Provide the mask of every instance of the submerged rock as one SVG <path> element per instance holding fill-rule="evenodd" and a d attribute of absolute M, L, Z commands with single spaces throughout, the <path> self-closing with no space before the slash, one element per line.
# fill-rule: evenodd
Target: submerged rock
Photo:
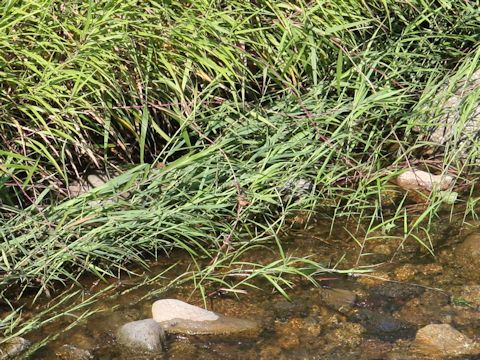
<path fill-rule="evenodd" d="M 480 308 L 480 285 L 472 285 L 470 286 L 463 286 L 460 293 L 460 298 L 466 301 L 468 304 L 477 308 Z"/>
<path fill-rule="evenodd" d="M 414 343 L 414 348 L 416 352 L 431 356 L 442 356 L 447 357 L 452 356 L 471 355 L 480 354 L 480 348 L 478 344 L 448 324 L 431 324 L 422 328 L 417 332 Z"/>
<path fill-rule="evenodd" d="M 29 341 L 21 337 L 15 337 L 11 339 L 0 345 L 0 360 L 8 359 L 13 358 L 17 356 L 29 348 L 31 344 Z"/>
<path fill-rule="evenodd" d="M 455 257 L 456 263 L 462 267 L 469 269 L 476 270 L 480 264 L 480 233 L 473 233 L 466 237 L 464 241 L 456 248 L 454 253 Z"/>
<path fill-rule="evenodd" d="M 395 318 L 390 315 L 379 312 L 366 309 L 361 309 L 353 316 L 353 320 L 358 321 L 363 325 L 370 334 L 384 340 L 393 340 L 403 338 L 413 338 L 415 334 L 415 330 L 412 324 L 406 322 Z"/>
<path fill-rule="evenodd" d="M 251 334 L 256 334 L 261 330 L 258 322 L 250 320 L 224 316 L 178 300 L 172 299 L 157 300 L 152 307 L 153 319 L 159 323 L 164 328 L 166 332 L 175 334 L 198 335 L 206 334 L 221 335 L 226 335 L 234 333 Z"/>
<path fill-rule="evenodd" d="M 209 321 L 195 321 L 183 319 L 174 319 L 158 323 L 164 328 L 167 333 L 190 335 L 221 335 L 236 334 L 255 335 L 261 330 L 259 324 L 255 321 L 223 316 L 221 314 L 217 320 Z"/>
<path fill-rule="evenodd" d="M 351 291 L 343 289 L 333 288 L 323 288 L 320 292 L 320 298 L 326 305 L 338 310 L 346 309 L 351 308 L 355 304 L 356 300 L 356 294 Z"/>
<path fill-rule="evenodd" d="M 83 349 L 77 347 L 72 345 L 67 344 L 62 346 L 61 346 L 59 350 L 55 353 L 59 359 L 66 360 L 89 360 L 94 358 L 90 351 Z"/>
<path fill-rule="evenodd" d="M 130 322 L 122 326 L 117 333 L 117 339 L 119 343 L 129 348 L 133 348 L 145 350 L 153 352 L 158 352 L 162 350 L 165 339 L 164 329 L 162 327 L 159 323 L 152 319 L 146 319 L 137 321 Z"/>

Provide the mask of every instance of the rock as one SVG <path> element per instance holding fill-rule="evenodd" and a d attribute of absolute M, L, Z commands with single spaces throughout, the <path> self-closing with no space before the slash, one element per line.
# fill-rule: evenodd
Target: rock
<path fill-rule="evenodd" d="M 422 137 L 431 144 L 427 149 L 424 155 L 429 155 L 435 152 L 439 148 L 446 148 L 451 149 L 460 160 L 466 160 L 473 145 L 474 147 L 480 131 L 480 103 L 478 95 L 480 87 L 480 69 L 468 76 L 469 69 L 464 67 L 455 74 L 448 87 L 445 87 L 438 93 L 433 101 L 420 101 L 429 107 L 419 110 L 427 115 L 429 118 L 438 119 L 434 122 L 438 125 L 428 129 L 427 133 Z"/>
<path fill-rule="evenodd" d="M 417 273 L 416 267 L 411 264 L 405 264 L 395 269 L 394 274 L 395 272 L 395 277 L 397 281 L 408 281 L 413 279 Z"/>
<path fill-rule="evenodd" d="M 310 180 L 304 179 L 289 179 L 285 184 L 281 192 L 289 195 L 295 198 L 299 198 L 303 196 L 307 195 L 311 192 L 313 188 L 313 184 Z"/>
<path fill-rule="evenodd" d="M 370 289 L 370 293 L 372 297 L 376 297 L 385 299 L 386 298 L 397 301 L 402 300 L 407 300 L 420 295 L 426 290 L 422 287 L 408 284 L 404 283 L 394 282 L 389 282 L 375 286 Z"/>
<path fill-rule="evenodd" d="M 382 284 L 390 280 L 390 276 L 387 272 L 379 271 L 375 271 L 367 274 L 360 274 L 357 281 L 361 284 L 369 286 L 372 286 Z"/>
<path fill-rule="evenodd" d="M 379 244 L 373 248 L 373 253 L 383 255 L 388 256 L 392 255 L 395 251 L 396 250 L 396 246 L 393 246 L 385 244 Z"/>
<path fill-rule="evenodd" d="M 458 246 L 456 248 L 454 252 L 456 263 L 462 267 L 467 269 L 476 270 L 480 264 L 480 233 L 473 233 L 466 237 L 464 241 Z"/>
<path fill-rule="evenodd" d="M 234 333 L 238 334 L 251 335 L 257 334 L 260 330 L 260 325 L 256 321 L 224 316 L 186 303 L 175 299 L 163 299 L 155 302 L 152 306 L 153 319 L 159 323 L 167 333 L 191 335 L 205 335 L 209 334 L 222 335 L 226 335 Z"/>
<path fill-rule="evenodd" d="M 403 320 L 416 325 L 417 326 L 424 326 L 432 322 L 451 323 L 453 314 L 450 304 L 450 298 L 446 294 L 430 290 L 432 291 L 427 291 L 420 297 L 411 299 L 404 304 L 399 311 L 395 313 L 395 316 Z"/>
<path fill-rule="evenodd" d="M 346 347 L 353 348 L 358 347 L 361 343 L 363 339 L 363 334 L 365 333 L 365 329 L 361 324 L 351 323 L 347 322 L 339 325 L 339 326 L 331 331 L 327 332 L 325 336 L 326 342 L 325 351 L 330 352 L 339 347 Z"/>
<path fill-rule="evenodd" d="M 175 299 L 163 299 L 155 302 L 152 306 L 152 316 L 155 321 L 160 322 L 168 321 L 174 319 L 178 319 L 201 322 L 202 321 L 213 321 L 219 319 L 219 316 L 213 312 Z"/>
<path fill-rule="evenodd" d="M 134 321 L 123 325 L 117 332 L 117 339 L 119 343 L 129 348 L 133 348 L 145 350 L 153 352 L 157 352 L 161 351 L 165 342 L 165 337 L 164 330 L 158 322 L 152 319 L 146 319 L 144 320 Z"/>
<path fill-rule="evenodd" d="M 31 344 L 29 341 L 21 337 L 15 337 L 1 344 L 0 345 L 0 360 L 8 359 L 13 358 L 17 356 L 29 348 Z M 0 341 L 1 343 L 1 338 Z"/>
<path fill-rule="evenodd" d="M 275 324 L 275 331 L 277 335 L 283 338 L 295 334 L 303 338 L 308 337 L 318 337 L 322 331 L 322 327 L 317 318 L 311 317 L 306 318 L 293 318 L 286 322 L 287 323 L 277 322 Z"/>
<path fill-rule="evenodd" d="M 463 286 L 461 290 L 460 295 L 459 297 L 464 300 L 470 305 L 475 307 L 480 308 L 480 285 L 473 285 L 469 286 Z"/>
<path fill-rule="evenodd" d="M 412 169 L 404 172 L 396 178 L 397 185 L 407 190 L 425 190 L 430 191 L 434 189 L 441 190 L 445 190 L 449 188 L 453 183 L 454 178 L 449 175 L 433 175 L 427 172 L 420 170 L 416 169 Z"/>
<path fill-rule="evenodd" d="M 379 307 L 388 313 L 398 310 L 404 303 L 412 298 L 419 296 L 426 290 L 422 287 L 398 282 L 388 282 L 383 284 L 377 285 L 372 287 L 369 292 L 368 303 L 375 307 Z"/>
<path fill-rule="evenodd" d="M 472 355 L 480 353 L 480 349 L 479 345 L 469 338 L 458 331 L 448 324 L 431 324 L 422 328 L 417 332 L 414 343 L 415 351 L 432 356 L 442 356 L 447 357 L 451 356 Z"/>
<path fill-rule="evenodd" d="M 443 272 L 443 268 L 442 265 L 435 263 L 429 263 L 431 264 L 426 264 L 421 266 L 420 269 L 421 269 L 420 272 L 424 275 L 429 276 L 433 275 L 437 275 Z"/>
<path fill-rule="evenodd" d="M 182 319 L 175 319 L 158 323 L 164 328 L 167 333 L 189 335 L 227 335 L 232 334 L 255 335 L 260 331 L 259 324 L 255 321 L 230 317 L 222 316 L 220 315 L 218 319 L 213 321 L 194 321 Z"/>
<path fill-rule="evenodd" d="M 367 309 L 361 309 L 353 316 L 353 320 L 358 321 L 363 325 L 370 334 L 375 336 L 382 340 L 391 340 L 403 338 L 413 338 L 415 333 L 414 328 L 411 324 L 395 318 L 387 314 L 384 314 L 378 311 L 374 311 Z"/>
<path fill-rule="evenodd" d="M 320 292 L 320 297 L 322 301 L 327 305 L 337 310 L 340 310 L 351 307 L 355 304 L 356 300 L 356 294 L 348 290 L 335 288 L 323 288 Z"/>
<path fill-rule="evenodd" d="M 89 360 L 94 358 L 90 351 L 83 349 L 77 347 L 72 345 L 67 344 L 60 347 L 56 354 L 59 359 L 66 360 Z"/>

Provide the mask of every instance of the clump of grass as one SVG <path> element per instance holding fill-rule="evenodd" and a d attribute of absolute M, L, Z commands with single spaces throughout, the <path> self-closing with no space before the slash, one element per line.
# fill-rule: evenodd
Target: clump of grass
<path fill-rule="evenodd" d="M 224 100 L 233 101 L 240 117 L 246 106 L 268 102 L 272 94 L 293 93 L 299 96 L 327 81 L 329 86 L 321 96 L 334 100 L 322 111 L 339 112 L 355 96 L 355 102 L 366 96 L 388 96 L 397 99 L 376 112 L 377 119 L 368 119 L 357 110 L 351 113 L 351 120 L 365 126 L 359 133 L 367 136 L 376 128 L 377 135 L 386 136 L 389 131 L 384 116 L 393 124 L 402 112 L 408 111 L 424 85 L 432 76 L 441 75 L 472 50 L 478 40 L 476 7 L 467 2 L 450 3 L 438 1 L 399 4 L 394 1 L 372 1 L 366 6 L 354 1 L 336 1 L 328 6 L 304 1 L 275 2 L 264 0 L 255 3 L 239 1 L 223 4 L 207 1 L 171 2 L 167 4 L 155 1 L 76 1 L 65 4 L 57 0 L 11 1 L 0 8 L 1 61 L 0 84 L 0 130 L 1 134 L 0 163 L 3 174 L 0 180 L 0 195 L 7 205 L 30 204 L 48 187 L 60 193 L 71 177 L 79 177 L 86 167 L 106 168 L 110 162 L 150 162 L 159 156 L 189 147 L 199 138 L 197 112 L 212 111 Z M 357 150 L 350 134 L 344 141 L 353 141 L 348 151 Z M 338 130 L 346 133 L 354 123 Z M 394 97 L 395 90 L 404 96 Z M 170 145 L 179 141 L 177 149 Z"/>
<path fill-rule="evenodd" d="M 358 241 L 361 252 L 370 232 L 398 227 L 403 241 L 413 237 L 432 252 L 431 243 L 416 232 L 438 214 L 444 203 L 436 192 L 427 197 L 426 207 L 412 218 L 405 198 L 390 201 L 382 194 L 399 169 L 426 164 L 438 171 L 451 170 L 454 163 L 448 152 L 444 160 L 418 159 L 425 144 L 412 130 L 419 125 L 429 129 L 438 120 L 425 118 L 424 104 L 431 100 L 446 75 L 474 71 L 478 54 L 478 8 L 469 2 L 424 1 L 403 3 L 380 0 L 362 4 L 357 1 L 342 0 L 327 4 L 303 1 L 212 2 L 208 1 L 71 1 L 44 0 L 38 1 L 11 1 L 0 7 L 0 217 L 0 297 L 15 308 L 15 301 L 24 291 L 49 292 L 55 284 L 78 283 L 82 274 L 91 273 L 103 280 L 131 270 L 132 263 L 148 268 L 148 262 L 178 249 L 188 252 L 197 265 L 194 271 L 185 275 L 205 295 L 210 285 L 235 291 L 254 284 L 260 277 L 285 295 L 293 274 L 315 282 L 312 273 L 330 270 L 306 258 L 293 258 L 279 250 L 279 260 L 266 264 L 245 263 L 240 254 L 276 240 L 288 217 L 298 211 L 321 211 L 332 218 L 349 217 L 368 222 L 365 241 Z M 64 199 L 68 182 L 93 168 L 107 169 L 127 164 L 129 169 L 102 186 L 74 199 Z M 476 201 L 469 200 L 468 211 L 474 213 Z M 463 168 L 458 168 L 459 181 L 465 181 Z"/>

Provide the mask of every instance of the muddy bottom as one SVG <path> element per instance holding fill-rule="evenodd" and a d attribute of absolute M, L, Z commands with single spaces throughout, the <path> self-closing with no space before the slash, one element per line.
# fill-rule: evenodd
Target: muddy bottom
<path fill-rule="evenodd" d="M 321 287 L 316 287 L 302 279 L 295 279 L 295 287 L 288 291 L 291 301 L 273 291 L 265 284 L 258 289 L 245 288 L 246 294 L 214 292 L 207 297 L 207 309 L 226 315 L 256 320 L 262 323 L 262 332 L 254 337 L 216 336 L 191 336 L 167 335 L 166 347 L 163 353 L 152 354 L 126 349 L 116 343 L 115 331 L 127 322 L 151 317 L 151 305 L 155 299 L 176 298 L 200 306 L 205 305 L 191 285 L 172 288 L 162 294 L 150 295 L 157 285 L 150 284 L 122 293 L 103 302 L 100 307 L 103 311 L 91 317 L 65 332 L 67 322 L 53 322 L 38 332 L 28 335 L 29 340 L 36 341 L 52 333 L 61 334 L 58 338 L 36 351 L 32 358 L 39 359 L 288 359 L 386 359 L 390 360 L 448 358 L 415 353 L 413 343 L 417 330 L 429 324 L 449 324 L 474 341 L 480 341 L 480 277 L 478 272 L 468 271 L 458 264 L 453 254 L 456 246 L 462 242 L 468 232 L 480 232 L 475 226 L 471 227 L 438 224 L 437 233 L 432 235 L 428 241 L 433 241 L 438 256 L 434 257 L 414 240 L 408 239 L 404 244 L 401 237 L 382 238 L 371 236 L 360 253 L 358 241 L 352 240 L 347 231 L 339 228 L 330 235 L 330 222 L 316 221 L 307 229 L 295 231 L 286 241 L 286 253 L 298 256 L 309 254 L 327 266 L 347 269 L 375 264 L 372 272 L 340 275 L 334 273 L 315 276 Z M 179 258 L 165 261 L 153 268 L 151 275 L 160 272 Z M 134 278 L 126 282 L 125 289 L 131 288 L 142 280 Z M 249 260 L 268 260 L 268 254 L 256 254 Z M 450 357 L 460 359 L 480 359 L 479 355 Z M 97 291 L 92 279 L 91 292 Z"/>

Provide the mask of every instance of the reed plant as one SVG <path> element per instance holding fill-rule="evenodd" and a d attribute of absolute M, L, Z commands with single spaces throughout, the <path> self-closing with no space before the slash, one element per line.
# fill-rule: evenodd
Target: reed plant
<path fill-rule="evenodd" d="M 283 295 L 298 275 L 314 283 L 317 272 L 340 271 L 306 258 L 293 257 L 283 251 L 281 236 L 291 215 L 301 211 L 336 219 L 346 217 L 368 224 L 366 233 L 397 228 L 403 240 L 414 239 L 433 253 L 432 244 L 417 233 L 444 208 L 444 197 L 432 192 L 421 212 L 415 211 L 401 194 L 390 197 L 391 180 L 404 168 L 423 165 L 442 173 L 455 168 L 459 186 L 465 191 L 466 213 L 475 214 L 476 200 L 467 199 L 476 175 L 475 168 L 458 163 L 452 151 L 441 151 L 438 158 L 421 157 L 429 142 L 419 135 L 437 124 L 441 108 L 437 96 L 447 77 L 457 80 L 478 69 L 480 5 L 475 1 L 436 0 L 401 2 L 391 0 L 285 1 L 166 1 L 100 0 L 96 1 L 12 0 L 0 4 L 0 249 L 0 298 L 14 310 L 1 326 L 11 335 L 29 331 L 43 324 L 18 321 L 19 297 L 33 292 L 36 298 L 52 293 L 62 285 L 78 284 L 85 272 L 103 279 L 133 273 L 133 264 L 148 268 L 149 263 L 178 249 L 191 255 L 194 270 L 179 278 L 193 281 L 204 296 L 218 287 L 238 293 L 261 278 Z M 115 169 L 120 175 L 78 197 L 69 197 L 69 184 L 93 171 L 107 173 Z M 273 243 L 279 259 L 267 264 L 248 263 L 241 255 Z M 476 159 L 476 148 L 471 148 L 471 159 Z M 429 117 L 429 103 L 436 115 Z M 357 240 L 362 251 L 364 241 Z"/>

